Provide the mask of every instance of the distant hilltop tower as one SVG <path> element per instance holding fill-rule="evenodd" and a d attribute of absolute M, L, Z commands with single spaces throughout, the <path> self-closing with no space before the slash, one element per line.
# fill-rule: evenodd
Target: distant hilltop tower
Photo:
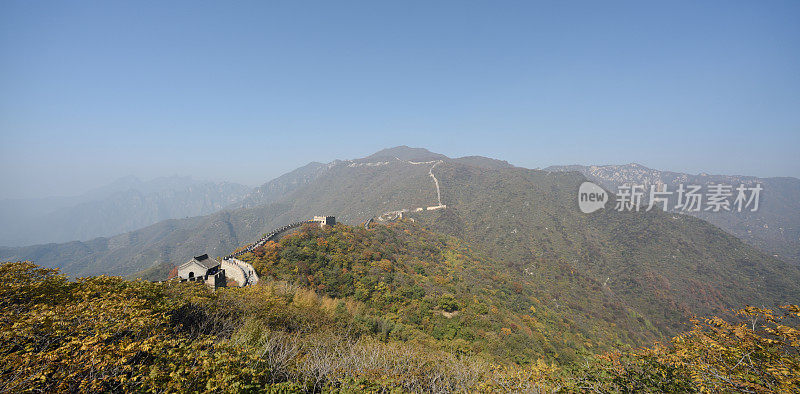
<path fill-rule="evenodd" d="M 333 216 L 314 216 L 313 221 L 316 222 L 320 223 L 321 227 L 326 225 L 330 226 L 334 226 L 336 223 L 335 217 Z"/>

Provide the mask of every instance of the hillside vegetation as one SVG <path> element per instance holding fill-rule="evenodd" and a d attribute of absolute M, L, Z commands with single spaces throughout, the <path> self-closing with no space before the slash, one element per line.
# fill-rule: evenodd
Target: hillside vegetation
<path fill-rule="evenodd" d="M 577 325 L 593 327 L 604 318 L 602 311 L 617 305 L 641 326 L 652 325 L 655 329 L 631 330 L 640 336 L 623 340 L 635 343 L 659 336 L 645 333 L 660 332 L 671 336 L 685 329 L 685 320 L 692 315 L 723 314 L 725 309 L 746 305 L 772 306 L 800 300 L 800 271 L 745 245 L 723 231 L 691 217 L 663 213 L 633 214 L 599 211 L 587 216 L 576 210 L 575 191 L 584 178 L 577 173 L 551 173 L 514 167 L 498 160 L 474 157 L 453 159 L 421 149 L 401 147 L 384 150 L 364 159 L 308 165 L 266 184 L 244 200 L 246 204 L 207 216 L 166 221 L 129 233 L 89 241 L 15 248 L 0 248 L 0 260 L 31 260 L 47 267 L 57 267 L 70 276 L 108 274 L 162 279 L 171 267 L 203 252 L 220 257 L 282 225 L 322 214 L 335 215 L 340 223 L 356 225 L 387 211 L 436 205 L 436 193 L 429 175 L 430 165 L 410 164 L 433 160 L 444 160 L 435 169 L 446 210 L 411 215 L 440 234 L 458 237 L 491 259 L 507 267 L 514 280 L 537 282 L 535 297 L 549 309 L 562 311 Z"/>
<path fill-rule="evenodd" d="M 285 281 L 313 289 L 318 293 L 337 298 L 352 298 L 364 304 L 366 313 L 381 317 L 385 322 L 381 332 L 385 339 L 422 341 L 441 349 L 454 349 L 488 359 L 528 363 L 538 359 L 571 363 L 595 352 L 622 346 L 649 342 L 661 335 L 649 322 L 637 319 L 635 313 L 612 299 L 591 325 L 579 324 L 559 309 L 549 307 L 538 298 L 542 284 L 533 279 L 516 275 L 513 269 L 481 255 L 459 239 L 430 232 L 411 222 L 401 222 L 384 226 L 374 226 L 370 230 L 342 225 L 324 229 L 311 225 L 277 243 L 271 242 L 239 258 L 251 262 L 262 278 Z"/>
<path fill-rule="evenodd" d="M 776 392 L 797 390 L 799 381 L 800 307 L 787 305 L 781 312 L 752 308 L 741 310 L 737 320 L 714 319 L 696 320 L 692 331 L 665 344 L 632 352 L 613 352 L 589 358 L 578 367 L 541 361 L 515 362 L 508 360 L 488 361 L 457 348 L 442 350 L 429 342 L 386 335 L 386 327 L 393 327 L 392 318 L 370 317 L 371 306 L 350 297 L 333 298 L 283 282 L 267 281 L 257 287 L 224 289 L 213 293 L 200 283 L 161 284 L 102 276 L 71 282 L 53 270 L 24 262 L 0 264 L 0 392 L 134 392 L 148 391 L 171 392 L 443 392 L 668 392 L 721 391 Z"/>
<path fill-rule="evenodd" d="M 369 337 L 385 343 L 411 343 L 429 350 L 503 364 L 554 363 L 573 366 L 594 355 L 616 350 L 625 352 L 688 332 L 694 316 L 717 316 L 729 320 L 737 318 L 733 310 L 750 306 L 773 310 L 800 301 L 800 268 L 765 254 L 701 219 L 673 213 L 602 210 L 586 215 L 577 210 L 575 193 L 584 177 L 576 172 L 552 173 L 509 166 L 503 162 L 480 158 L 450 159 L 422 150 L 397 148 L 364 159 L 310 166 L 263 189 L 262 197 L 276 201 L 244 207 L 207 216 L 163 222 L 138 231 L 93 241 L 0 250 L 0 261 L 33 260 L 75 276 L 109 273 L 163 279 L 170 268 L 202 252 L 221 257 L 279 226 L 319 214 L 333 214 L 344 224 L 326 230 L 310 227 L 242 258 L 251 262 L 265 278 L 312 290 L 318 295 L 359 305 L 345 321 Z M 390 210 L 434 205 L 437 201 L 429 160 L 443 160 L 433 168 L 446 209 L 409 213 L 406 221 L 363 229 L 363 221 Z"/>
<path fill-rule="evenodd" d="M 759 201 L 758 211 L 728 212 L 722 209 L 718 212 L 709 211 L 687 212 L 686 213 L 703 219 L 731 233 L 747 243 L 789 262 L 800 264 L 800 179 L 789 177 L 760 178 L 748 176 L 714 175 L 702 174 L 696 175 L 655 170 L 633 163 L 625 165 L 591 166 L 555 166 L 545 169 L 555 171 L 578 171 L 591 180 L 612 191 L 624 184 L 635 185 L 642 185 L 649 191 L 651 185 L 662 185 L 672 192 L 676 191 L 679 185 L 700 185 L 707 191 L 709 185 L 716 184 L 730 185 L 735 189 L 740 183 L 750 187 L 760 184 L 763 188 Z M 671 195 L 669 208 L 676 206 L 675 195 Z"/>
<path fill-rule="evenodd" d="M 675 335 L 687 329 L 685 321 L 694 315 L 721 315 L 732 309 L 745 305 L 773 307 L 800 300 L 800 271 L 797 266 L 766 255 L 707 222 L 690 216 L 658 211 L 644 212 L 619 212 L 609 208 L 585 215 L 577 209 L 576 192 L 584 177 L 576 173 L 555 173 L 517 168 L 496 170 L 445 163 L 437 167 L 437 176 L 442 186 L 442 199 L 449 209 L 437 215 L 426 213 L 410 215 L 438 232 L 455 235 L 512 269 L 514 280 L 529 280 L 538 284 L 535 296 L 551 309 L 561 311 L 581 326 L 594 326 L 609 305 L 619 302 L 645 325 L 651 324 L 664 335 Z"/>
<path fill-rule="evenodd" d="M 377 166 L 359 165 L 358 161 L 334 162 L 320 169 L 316 166 L 300 169 L 291 177 L 277 179 L 258 189 L 245 199 L 245 207 L 236 207 L 209 215 L 176 220 L 168 220 L 134 231 L 107 238 L 98 238 L 87 241 L 40 245 L 16 248 L 0 248 L 0 260 L 31 260 L 48 267 L 59 267 L 64 273 L 74 276 L 97 275 L 101 274 L 132 275 L 149 268 L 186 261 L 201 251 L 214 255 L 226 255 L 243 244 L 259 238 L 262 234 L 286 224 L 309 218 L 321 214 L 334 214 L 340 222 L 357 224 L 384 212 L 409 207 L 429 205 L 436 197 L 428 175 L 429 166 L 411 164 L 393 159 L 389 164 Z"/>

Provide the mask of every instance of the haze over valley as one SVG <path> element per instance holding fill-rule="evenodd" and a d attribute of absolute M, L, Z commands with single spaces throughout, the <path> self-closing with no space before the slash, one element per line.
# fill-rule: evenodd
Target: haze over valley
<path fill-rule="evenodd" d="M 0 232 L 0 246 L 20 246 L 41 243 L 53 243 L 77 240 L 83 241 L 102 236 L 110 236 L 133 230 L 168 219 L 191 217 L 212 213 L 240 201 L 252 188 L 234 183 L 197 181 L 189 177 L 163 177 L 144 182 L 133 176 L 126 176 L 112 183 L 73 197 L 48 197 L 36 199 L 12 199 L 0 200 L 0 222 L 5 223 Z"/>

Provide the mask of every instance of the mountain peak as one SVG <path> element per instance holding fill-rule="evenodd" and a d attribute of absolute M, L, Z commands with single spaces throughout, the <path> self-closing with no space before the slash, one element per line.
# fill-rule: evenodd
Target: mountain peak
<path fill-rule="evenodd" d="M 644 170 L 653 170 L 648 167 L 645 166 L 638 163 L 633 162 L 623 166 L 624 167 L 632 168 L 636 168 Z"/>
<path fill-rule="evenodd" d="M 439 160 L 448 159 L 447 156 L 437 153 L 431 152 L 424 148 L 414 148 L 403 145 L 384 149 L 364 158 L 366 160 L 377 160 L 396 159 L 414 161 Z"/>

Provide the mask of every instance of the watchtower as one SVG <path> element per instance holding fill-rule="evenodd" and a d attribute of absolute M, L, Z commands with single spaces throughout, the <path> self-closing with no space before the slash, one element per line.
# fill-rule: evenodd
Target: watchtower
<path fill-rule="evenodd" d="M 333 226 L 337 223 L 334 216 L 314 216 L 313 221 L 316 222 L 320 223 L 320 226 L 326 226 L 324 225 Z"/>

